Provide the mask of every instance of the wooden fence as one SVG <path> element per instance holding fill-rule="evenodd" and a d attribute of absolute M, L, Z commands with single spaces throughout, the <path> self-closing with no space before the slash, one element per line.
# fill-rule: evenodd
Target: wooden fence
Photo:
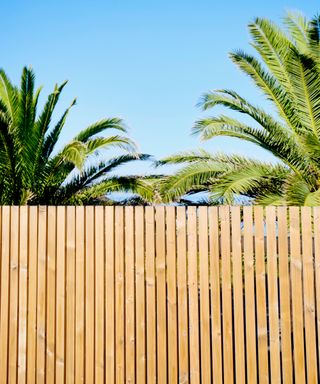
<path fill-rule="evenodd" d="M 320 322 L 320 208 L 244 207 L 134 207 L 22 207 L 1 207 L 0 320 L 0 383 L 207 383 L 318 383 Z"/>

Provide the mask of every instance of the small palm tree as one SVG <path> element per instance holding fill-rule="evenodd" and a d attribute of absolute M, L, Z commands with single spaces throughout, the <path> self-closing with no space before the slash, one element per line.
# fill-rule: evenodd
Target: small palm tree
<path fill-rule="evenodd" d="M 320 205 L 320 16 L 308 21 L 302 15 L 288 13 L 284 20 L 285 32 L 269 20 L 257 18 L 249 27 L 253 46 L 259 58 L 241 51 L 232 52 L 230 57 L 240 70 L 250 77 L 272 106 L 270 113 L 254 105 L 233 90 L 219 90 L 205 94 L 200 103 L 205 111 L 219 105 L 249 116 L 249 123 L 224 115 L 206 118 L 196 122 L 193 132 L 205 140 L 218 136 L 226 136 L 233 137 L 253 143 L 270 152 L 279 160 L 279 165 L 274 166 L 249 159 L 230 156 L 225 158 L 220 155 L 210 157 L 208 161 L 185 161 L 193 163 L 167 179 L 167 194 L 174 190 L 174 181 L 183 171 L 188 175 L 180 185 L 179 195 L 187 193 L 199 185 L 199 180 L 204 182 L 214 199 L 220 199 L 230 204 L 239 196 L 247 196 L 254 199 L 257 204 Z M 213 163 L 221 164 L 221 173 L 206 176 L 206 172 L 202 172 L 201 167 L 208 166 Z M 163 161 L 173 162 L 174 158 L 168 158 Z"/>
<path fill-rule="evenodd" d="M 75 99 L 54 126 L 52 123 L 52 116 L 60 95 L 66 84 L 56 85 L 54 90 L 45 103 L 42 111 L 38 115 L 37 108 L 41 88 L 35 90 L 35 77 L 33 71 L 28 68 L 23 68 L 20 88 L 13 85 L 4 71 L 0 69 L 0 204 L 87 204 L 100 202 L 111 203 L 105 197 L 106 193 L 118 191 L 128 191 L 140 194 L 142 198 L 149 199 L 152 193 L 150 186 L 142 178 L 109 176 L 118 166 L 132 161 L 148 159 L 148 155 L 136 153 L 135 144 L 126 136 L 115 134 L 107 136 L 101 134 L 107 130 L 116 130 L 122 132 L 126 132 L 123 122 L 117 118 L 109 118 L 96 122 L 80 132 L 67 144 L 58 151 L 56 146 L 70 110 L 75 104 Z M 97 153 L 113 147 L 120 148 L 124 153 L 119 156 L 106 160 L 97 162 Z"/>

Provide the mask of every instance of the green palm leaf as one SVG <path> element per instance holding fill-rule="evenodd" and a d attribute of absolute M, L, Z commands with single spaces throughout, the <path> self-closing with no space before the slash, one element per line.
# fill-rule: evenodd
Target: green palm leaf
<path fill-rule="evenodd" d="M 112 134 L 106 135 L 104 131 L 112 129 L 118 131 L 127 132 L 121 119 L 115 118 L 106 118 L 91 125 L 77 134 L 75 138 L 64 146 L 59 148 L 59 138 L 70 110 L 75 104 L 75 99 L 54 125 L 52 120 L 59 98 L 67 82 L 56 86 L 45 102 L 42 111 L 38 112 L 38 102 L 41 88 L 35 89 L 35 76 L 31 68 L 24 68 L 22 72 L 20 88 L 13 85 L 3 70 L 0 70 L 0 204 L 69 204 L 77 202 L 83 203 L 99 201 L 103 201 L 106 193 L 113 191 L 133 191 L 144 195 L 139 197 L 143 200 L 152 189 L 150 185 L 138 177 L 110 177 L 109 173 L 122 164 L 132 161 L 149 159 L 147 155 L 136 154 L 136 145 L 128 136 Z M 117 158 L 105 159 L 105 149 L 116 148 L 124 153 Z M 98 152 L 104 159 L 100 165 L 94 166 Z"/>

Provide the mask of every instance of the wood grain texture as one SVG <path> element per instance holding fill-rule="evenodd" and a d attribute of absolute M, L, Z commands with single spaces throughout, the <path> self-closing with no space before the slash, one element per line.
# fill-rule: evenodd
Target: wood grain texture
<path fill-rule="evenodd" d="M 204 367 L 210 366 L 211 362 L 210 348 L 210 314 L 209 291 L 209 260 L 208 237 L 208 211 L 207 207 L 199 207 L 199 226 L 198 231 L 199 253 L 199 264 L 200 286 L 200 322 L 201 326 L 200 330 L 201 344 L 201 362 Z M 211 370 L 207 369 L 201 369 L 201 383 L 211 383 Z"/>
<path fill-rule="evenodd" d="M 47 249 L 47 320 L 47 331 L 46 354 L 46 383 L 55 383 L 55 342 L 56 338 L 55 331 L 56 295 L 56 207 L 48 207 L 48 216 Z"/>
<path fill-rule="evenodd" d="M 156 320 L 156 283 L 155 260 L 155 216 L 154 207 L 145 207 L 145 230 L 146 252 L 146 330 L 147 366 L 147 383 L 154 384 L 157 382 L 157 358 L 156 351 L 157 347 Z"/>
<path fill-rule="evenodd" d="M 212 336 L 211 340 L 212 348 L 212 375 L 218 384 L 223 384 L 222 357 L 222 339 L 221 316 L 221 284 L 220 261 L 220 249 L 219 242 L 220 244 L 218 209 L 217 207 L 210 207 L 208 215 L 209 217 L 209 240 L 210 262 L 210 276 L 211 298 L 211 332 Z"/>
<path fill-rule="evenodd" d="M 246 335 L 244 327 L 244 310 L 243 297 L 244 293 L 243 278 L 243 262 L 241 246 L 241 230 L 240 211 L 240 207 L 231 207 L 232 231 L 232 255 L 234 298 L 234 316 L 236 320 L 234 329 L 235 339 L 235 365 L 237 382 L 241 383 L 245 383 L 246 378 L 245 375 L 245 335 Z M 249 346 L 249 348 L 249 354 L 251 351 Z"/>
<path fill-rule="evenodd" d="M 165 209 L 162 205 L 156 208 L 155 216 L 156 232 L 156 270 L 157 290 L 156 294 L 157 312 L 157 365 L 158 381 L 162 383 L 167 382 L 167 374 L 168 370 L 167 365 L 167 325 L 166 320 L 167 316 L 166 303 L 166 251 L 165 246 L 166 242 L 165 221 Z"/>
<path fill-rule="evenodd" d="M 197 211 L 196 207 L 189 207 L 188 210 L 187 232 L 188 238 L 188 275 L 189 297 L 189 330 L 190 352 L 190 384 L 196 384 L 200 383 L 200 351 L 199 328 L 199 311 L 198 288 L 198 253 L 197 230 Z"/>
<path fill-rule="evenodd" d="M 253 239 L 253 216 L 252 207 L 244 207 L 243 210 L 244 242 L 244 273 L 245 295 L 246 338 L 247 366 L 247 381 L 253 384 L 257 382 L 257 367 L 256 344 L 256 332 L 255 297 L 254 268 Z"/>
<path fill-rule="evenodd" d="M 270 351 L 270 355 L 271 381 L 275 383 L 281 383 L 280 358 L 279 324 L 278 287 L 277 279 L 278 275 L 277 261 L 276 238 L 276 214 L 275 207 L 268 206 L 266 209 L 266 225 L 267 247 L 267 270 L 268 292 L 269 323 Z"/>
<path fill-rule="evenodd" d="M 114 207 L 105 207 L 105 240 L 106 264 L 105 269 L 106 273 L 106 303 L 105 308 L 106 334 L 105 338 L 106 348 L 106 368 L 105 377 L 106 383 L 111 384 L 115 383 L 115 361 L 114 357 L 115 351 L 115 259 L 115 218 Z"/>
<path fill-rule="evenodd" d="M 278 223 L 279 261 L 279 273 L 280 297 L 281 334 L 282 364 L 282 378 L 284 382 L 289 384 L 293 382 L 292 346 L 291 337 L 292 328 L 291 325 L 291 309 L 290 286 L 290 280 L 288 238 L 288 213 L 286 207 L 280 207 L 277 209 Z"/>
<path fill-rule="evenodd" d="M 293 334 L 294 368 L 295 379 L 297 383 L 305 383 L 305 363 L 304 340 L 304 329 L 303 313 L 302 278 L 301 242 L 300 241 L 300 213 L 298 207 L 289 207 L 290 233 L 290 251 L 291 261 L 290 265 L 291 269 L 291 284 L 292 306 L 292 324 Z"/>
<path fill-rule="evenodd" d="M 230 237 L 230 208 L 227 206 L 223 206 L 219 208 L 219 215 L 221 223 L 221 267 L 222 289 L 222 310 L 223 314 L 222 318 L 223 328 L 223 350 L 224 372 L 224 381 L 230 384 L 234 382 L 233 363 L 233 332 L 232 309 L 232 291 L 231 269 L 230 246 L 231 242 Z"/>
<path fill-rule="evenodd" d="M 305 207 L 194 207 L 171 206 L 125 207 L 3 206 L 0 212 L 0 383 L 152 383 L 277 383 L 318 383 L 320 315 L 320 209 Z"/>
<path fill-rule="evenodd" d="M 135 234 L 134 215 L 134 207 L 128 207 L 125 212 L 125 270 L 126 282 L 125 286 L 126 292 L 126 329 L 125 333 L 126 335 L 126 379 L 130 384 L 135 382 L 135 340 L 135 243 L 134 238 Z"/>
<path fill-rule="evenodd" d="M 187 244 L 186 221 L 186 211 L 185 207 L 177 207 L 177 274 L 178 308 L 178 339 L 179 373 L 178 381 L 183 384 L 188 382 L 189 377 L 188 373 L 189 371 L 189 365 L 188 358 L 189 354 L 188 331 L 188 295 L 187 272 Z"/>
<path fill-rule="evenodd" d="M 137 383 L 141 384 L 145 383 L 146 362 L 145 339 L 146 326 L 145 323 L 145 250 L 144 227 L 144 207 L 135 207 L 135 254 L 136 262 L 135 275 L 136 303 L 136 373 Z"/>
<path fill-rule="evenodd" d="M 313 253 L 312 238 L 313 240 L 312 232 L 311 211 L 311 207 L 301 207 L 302 248 L 303 276 L 304 308 L 305 330 L 306 354 L 307 378 L 307 383 L 314 383 L 318 382 L 317 351 L 315 340 L 316 340 L 316 325 L 315 316 L 316 310 L 314 288 L 315 288 L 314 281 L 314 272 Z"/>

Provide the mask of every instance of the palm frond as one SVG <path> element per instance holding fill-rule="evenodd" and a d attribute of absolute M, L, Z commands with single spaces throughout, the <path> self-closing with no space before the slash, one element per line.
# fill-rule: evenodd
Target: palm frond
<path fill-rule="evenodd" d="M 253 40 L 252 45 L 259 54 L 263 61 L 270 71 L 289 94 L 291 94 L 292 88 L 291 82 L 286 70 L 286 60 L 291 48 L 293 45 L 292 43 L 281 29 L 274 23 L 269 20 L 262 18 L 256 18 L 253 22 L 249 24 L 249 31 Z"/>
<path fill-rule="evenodd" d="M 76 103 L 76 99 L 74 99 L 71 103 L 70 105 L 65 111 L 58 122 L 55 126 L 45 137 L 43 144 L 42 154 L 42 158 L 48 160 L 58 140 L 65 123 L 68 115 L 71 109 Z"/>
<path fill-rule="evenodd" d="M 306 17 L 301 13 L 288 11 L 284 19 L 284 23 L 288 30 L 290 34 L 292 40 L 295 44 L 299 51 L 305 53 L 308 47 L 309 41 L 308 33 L 309 27 L 309 23 Z"/>
<path fill-rule="evenodd" d="M 126 129 L 122 120 L 123 119 L 115 118 L 108 118 L 99 121 L 91 125 L 85 129 L 81 131 L 80 132 L 74 139 L 76 141 L 80 141 L 85 142 L 87 141 L 92 137 L 108 129 L 115 129 L 126 133 Z"/>

